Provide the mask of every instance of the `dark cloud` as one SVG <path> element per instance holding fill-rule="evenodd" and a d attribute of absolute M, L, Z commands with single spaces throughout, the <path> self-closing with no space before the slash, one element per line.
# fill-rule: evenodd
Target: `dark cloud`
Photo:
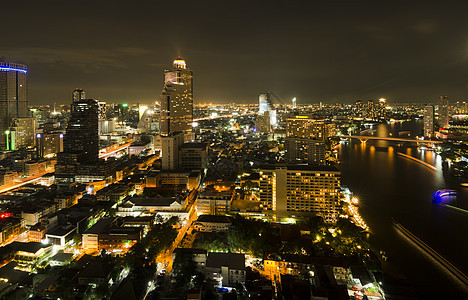
<path fill-rule="evenodd" d="M 90 96 L 111 101 L 149 102 L 157 98 L 162 88 L 163 70 L 171 64 L 172 59 L 180 55 L 194 71 L 195 100 L 201 102 L 255 102 L 260 91 L 273 90 L 286 102 L 296 95 L 299 102 L 336 101 L 350 102 L 360 99 L 386 97 L 392 101 L 406 101 L 410 99 L 423 102 L 435 101 L 439 94 L 446 94 L 454 98 L 466 98 L 468 77 L 467 67 L 468 39 L 468 24 L 465 15 L 468 5 L 465 1 L 344 1 L 183 1 L 177 2 L 143 1 L 132 2 L 126 1 L 29 1 L 20 4 L 10 1 L 2 4 L 4 11 L 21 13 L 21 22 L 15 13 L 4 14 L 0 20 L 3 31 L 0 55 L 29 65 L 29 95 L 32 103 L 69 103 L 70 93 L 75 87 L 83 87 Z"/>

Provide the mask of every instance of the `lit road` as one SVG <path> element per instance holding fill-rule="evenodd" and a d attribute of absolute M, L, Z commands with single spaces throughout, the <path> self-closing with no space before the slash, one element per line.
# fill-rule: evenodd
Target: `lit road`
<path fill-rule="evenodd" d="M 242 116 L 249 115 L 253 115 L 258 113 L 255 111 L 251 111 L 251 112 L 240 114 L 235 114 L 237 115 L 231 114 L 215 116 L 205 117 L 201 118 L 193 119 L 194 122 L 196 122 L 204 120 L 209 120 L 223 118 L 230 118 Z"/>
<path fill-rule="evenodd" d="M 99 154 L 99 158 L 105 158 L 111 156 L 120 151 L 124 150 L 124 149 L 129 147 L 133 142 L 134 141 L 130 141 L 114 149 L 108 150 L 107 152 L 101 153 Z"/>
<path fill-rule="evenodd" d="M 15 189 L 30 183 L 33 183 L 40 180 L 42 176 L 43 176 L 50 172 L 45 172 L 38 175 L 33 176 L 25 178 L 20 183 L 10 186 L 4 188 L 0 190 L 0 194 L 3 193 L 7 192 L 11 190 Z"/>

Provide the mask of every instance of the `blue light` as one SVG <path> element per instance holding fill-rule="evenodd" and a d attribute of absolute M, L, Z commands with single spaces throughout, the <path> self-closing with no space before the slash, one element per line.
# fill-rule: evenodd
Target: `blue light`
<path fill-rule="evenodd" d="M 457 191 L 451 190 L 439 190 L 433 194 L 432 201 L 433 203 L 438 204 L 442 204 L 450 202 L 455 199 L 456 199 L 457 195 Z"/>
<path fill-rule="evenodd" d="M 21 72 L 26 74 L 27 72 L 27 70 L 23 69 L 16 68 L 6 67 L 0 67 L 0 71 L 16 71 Z"/>

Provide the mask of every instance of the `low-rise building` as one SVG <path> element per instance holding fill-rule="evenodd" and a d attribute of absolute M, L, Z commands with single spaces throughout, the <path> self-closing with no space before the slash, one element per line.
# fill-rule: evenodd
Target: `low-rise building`
<path fill-rule="evenodd" d="M 195 230 L 202 232 L 224 232 L 228 231 L 232 224 L 231 218 L 226 216 L 218 215 L 200 215 L 193 225 Z"/>
<path fill-rule="evenodd" d="M 208 255 L 206 265 L 206 275 L 208 279 L 219 281 L 220 286 L 227 287 L 233 287 L 238 284 L 245 284 L 246 275 L 245 266 L 245 258 L 244 254 L 232 253 L 224 253 L 210 252 Z"/>
<path fill-rule="evenodd" d="M 31 227 L 28 233 L 28 241 L 31 242 L 40 242 L 44 239 L 46 232 L 47 227 L 44 225 L 39 223 Z"/>
<path fill-rule="evenodd" d="M 2 215 L 5 217 L 0 217 L 0 245 L 6 244 L 7 243 L 16 238 L 22 233 L 25 231 L 25 220 L 21 218 L 13 217 L 12 217 L 8 215 Z"/>
<path fill-rule="evenodd" d="M 160 211 L 164 212 L 171 211 L 185 211 L 186 207 L 186 201 L 180 197 L 162 198 L 153 198 L 135 197 L 130 198 L 121 205 L 118 206 L 119 215 L 126 216 L 137 216 L 141 214 L 154 214 Z"/>
<path fill-rule="evenodd" d="M 25 163 L 24 168 L 24 176 L 27 177 L 39 175 L 46 172 L 47 161 L 43 160 L 41 161 L 30 161 Z"/>
<path fill-rule="evenodd" d="M 177 255 L 190 255 L 195 263 L 198 271 L 203 272 L 204 272 L 206 266 L 207 258 L 207 250 L 203 249 L 191 248 L 176 248 L 173 253 L 173 261 L 175 261 Z"/>
<path fill-rule="evenodd" d="M 46 233 L 46 241 L 51 244 L 58 246 L 63 249 L 66 245 L 68 243 L 72 240 L 74 236 L 77 232 L 76 227 L 75 227 L 71 225 L 66 225 L 68 226 L 61 226 L 54 229 Z"/>
<path fill-rule="evenodd" d="M 82 240 L 82 246 L 85 251 L 95 251 L 106 250 L 112 252 L 121 252 L 127 250 L 142 239 L 144 230 L 144 226 L 126 226 L 116 217 L 102 219 L 86 231 L 84 232 Z"/>
<path fill-rule="evenodd" d="M 18 264 L 20 266 L 26 268 L 30 268 L 34 265 L 46 259 L 51 255 L 53 250 L 52 245 L 45 244 L 36 242 L 29 242 L 25 243 L 21 242 L 14 242 L 9 245 L 14 251 L 14 259 Z"/>
<path fill-rule="evenodd" d="M 114 203 L 121 203 L 122 200 L 127 196 L 128 196 L 132 189 L 132 186 L 128 185 L 120 184 L 112 184 L 100 190 L 96 193 L 96 197 L 98 201 L 110 201 Z"/>
<path fill-rule="evenodd" d="M 227 213 L 230 209 L 234 193 L 231 191 L 227 191 L 219 192 L 215 190 L 206 190 L 199 194 L 196 204 L 197 214 L 209 214 L 214 215 Z"/>

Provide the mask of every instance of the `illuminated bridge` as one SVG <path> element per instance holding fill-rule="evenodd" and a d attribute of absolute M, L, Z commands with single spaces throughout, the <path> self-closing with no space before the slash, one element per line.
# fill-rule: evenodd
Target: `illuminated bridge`
<path fill-rule="evenodd" d="M 388 141 L 417 143 L 432 144 L 438 144 L 443 143 L 443 141 L 433 140 L 429 140 L 409 139 L 402 138 L 386 137 L 368 136 L 348 135 L 340 135 L 336 137 L 343 138 L 353 138 L 358 139 L 363 143 L 364 143 L 368 140 L 381 140 Z"/>

